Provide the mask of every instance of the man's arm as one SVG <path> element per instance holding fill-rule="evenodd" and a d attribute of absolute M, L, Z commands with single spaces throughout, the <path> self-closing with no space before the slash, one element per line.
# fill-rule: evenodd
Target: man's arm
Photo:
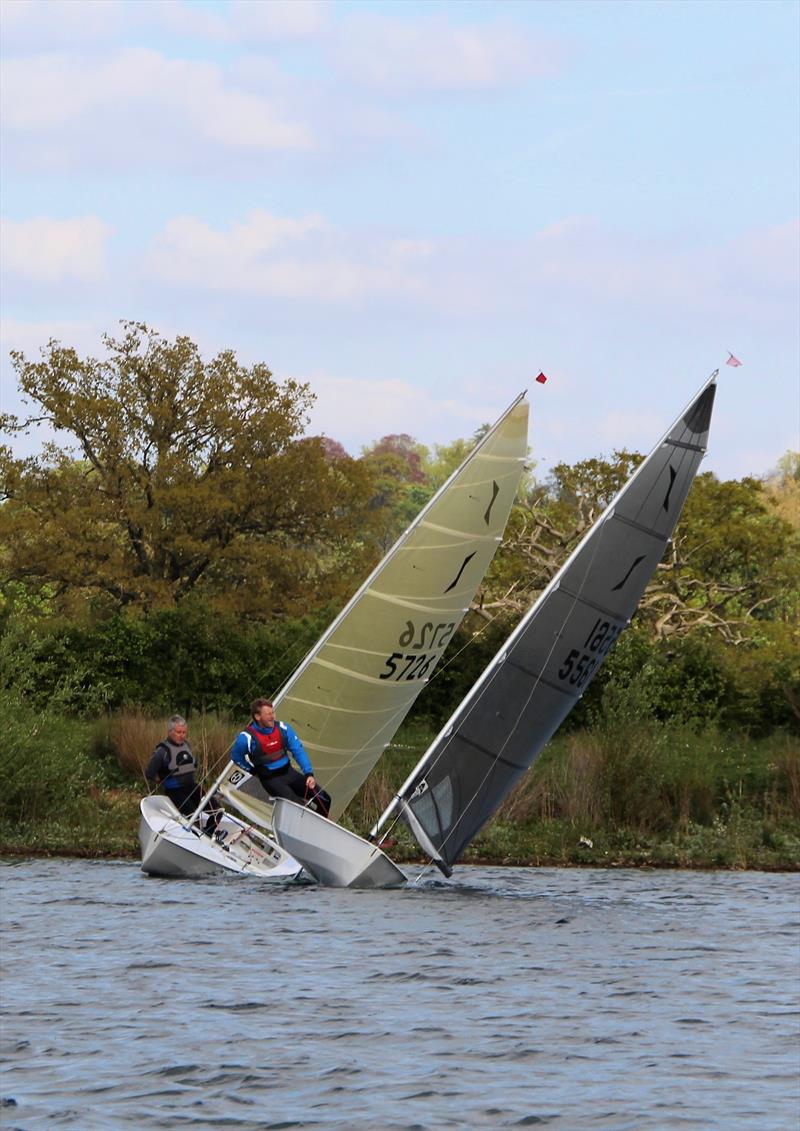
<path fill-rule="evenodd" d="M 250 736 L 243 730 L 237 737 L 231 750 L 231 760 L 240 767 L 250 773 L 254 773 L 254 765 L 249 761 L 250 743 Z"/>
<path fill-rule="evenodd" d="M 159 744 L 151 756 L 145 771 L 146 781 L 158 784 L 165 776 L 165 770 L 166 768 L 164 764 L 166 751 L 164 749 L 163 744 Z"/>
<path fill-rule="evenodd" d="M 313 775 L 313 770 L 309 759 L 299 738 L 289 725 L 281 722 L 280 725 L 284 735 L 286 749 L 294 758 L 302 772 L 307 776 Z"/>

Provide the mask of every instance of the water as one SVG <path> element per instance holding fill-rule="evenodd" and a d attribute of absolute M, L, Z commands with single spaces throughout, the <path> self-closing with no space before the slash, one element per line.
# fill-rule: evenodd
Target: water
<path fill-rule="evenodd" d="M 147 879 L 132 862 L 48 860 L 8 864 L 0 870 L 3 884 L 3 1009 L 0 1125 L 6 1130 L 229 1128 L 239 1131 L 285 1128 L 412 1129 L 466 1128 L 653 1129 L 797 1130 L 800 1107 L 798 1076 L 799 877 L 787 875 L 576 870 L 462 869 L 449 884 L 429 877 L 406 891 L 360 893 L 289 885 L 276 888 L 236 876 L 193 882 Z"/>

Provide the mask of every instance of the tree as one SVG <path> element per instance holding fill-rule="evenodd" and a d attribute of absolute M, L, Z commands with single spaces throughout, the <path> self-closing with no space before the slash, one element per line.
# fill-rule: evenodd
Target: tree
<path fill-rule="evenodd" d="M 370 502 L 371 524 L 371 537 L 378 553 L 383 555 L 417 515 L 433 493 L 427 484 L 423 464 L 428 450 L 407 434 L 393 434 L 385 436 L 373 444 L 364 448 L 362 458 L 372 477 L 373 491 Z"/>
<path fill-rule="evenodd" d="M 731 645 L 747 643 L 765 619 L 796 626 L 800 597 L 800 531 L 781 516 L 760 480 L 720 481 L 710 472 L 696 478 L 670 546 L 644 594 L 637 616 L 658 637 L 682 636 L 697 629 L 710 629 Z M 615 451 L 613 461 L 594 459 L 555 467 L 548 483 L 534 486 L 524 502 L 512 512 L 504 545 L 481 611 L 486 620 L 498 615 L 512 619 L 522 614 L 549 582 L 581 538 L 643 459 L 638 453 Z"/>
<path fill-rule="evenodd" d="M 588 529 L 628 479 L 643 457 L 625 450 L 614 452 L 612 461 L 596 458 L 569 465 L 562 463 L 554 467 L 547 482 L 526 484 L 527 490 L 521 501 L 514 506 L 506 530 L 504 543 L 487 580 L 479 613 L 487 622 L 498 616 L 514 620 L 524 613 L 550 581 Z"/>
<path fill-rule="evenodd" d="M 103 336 L 107 357 L 80 359 L 75 351 L 51 339 L 37 363 L 12 353 L 22 392 L 39 409 L 24 420 L 8 415 L 0 417 L 0 429 L 12 435 L 40 421 L 71 438 L 78 450 L 48 443 L 40 456 L 15 460 L 7 446 L 0 449 L 0 569 L 9 580 L 50 587 L 61 602 L 99 596 L 110 607 L 148 608 L 178 605 L 191 594 L 258 617 L 298 608 L 310 590 L 322 601 L 348 577 L 353 552 L 362 553 L 352 538 L 354 525 L 370 499 L 370 474 L 361 463 L 302 433 L 313 397 L 308 386 L 291 380 L 278 384 L 265 364 L 242 366 L 230 349 L 205 362 L 188 336 L 168 341 L 142 323 L 122 322 L 122 337 Z"/>

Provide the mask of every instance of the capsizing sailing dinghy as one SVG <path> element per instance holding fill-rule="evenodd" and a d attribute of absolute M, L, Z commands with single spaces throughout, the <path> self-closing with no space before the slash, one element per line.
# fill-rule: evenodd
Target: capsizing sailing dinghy
<path fill-rule="evenodd" d="M 273 812 L 274 838 L 319 882 L 333 886 L 368 887 L 403 884 L 405 877 L 374 842 L 391 818 L 403 819 L 429 859 L 447 876 L 466 847 L 483 828 L 583 694 L 633 614 L 665 550 L 706 449 L 718 374 L 716 370 L 584 537 L 437 736 L 365 840 L 312 812 L 280 799 Z"/>
<path fill-rule="evenodd" d="M 522 393 L 473 449 L 396 542 L 275 697 L 276 714 L 294 728 L 310 757 L 318 780 L 333 796 L 332 817 L 339 816 L 368 776 L 432 674 L 470 606 L 499 545 L 527 459 L 528 402 Z M 163 797 L 142 799 L 140 835 L 145 870 L 165 876 L 196 875 L 195 855 L 223 870 L 281 877 L 299 873 L 301 866 L 267 836 L 266 840 L 277 855 L 262 861 L 263 843 L 252 824 L 270 831 L 274 804 L 255 777 L 230 762 L 209 790 L 193 818 L 182 817 Z M 195 824 L 206 803 L 216 794 L 245 818 L 235 831 L 237 851 L 200 833 Z"/>

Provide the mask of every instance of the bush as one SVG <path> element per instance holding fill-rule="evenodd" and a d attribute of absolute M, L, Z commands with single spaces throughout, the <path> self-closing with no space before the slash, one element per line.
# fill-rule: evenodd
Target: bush
<path fill-rule="evenodd" d="M 0 745 L 0 774 L 4 783 L 0 798 L 0 820 L 16 823 L 50 817 L 55 818 L 104 779 L 101 767 L 88 753 L 91 742 L 91 728 L 88 724 L 61 716 L 57 711 L 42 714 L 25 703 L 19 695 L 6 690 L 0 692 L 0 709 L 3 719 L 3 739 Z"/>
<path fill-rule="evenodd" d="M 63 709 L 83 715 L 146 705 L 146 714 L 181 712 L 188 717 L 194 711 L 241 715 L 257 694 L 269 694 L 279 687 L 324 629 L 329 619 L 323 615 L 265 625 L 242 623 L 197 607 L 157 611 L 148 616 L 117 615 L 96 625 L 83 626 L 51 620 L 18 622 L 7 626 L 0 640 L 0 685 L 18 689 L 30 703 L 44 708 L 55 699 Z"/>

